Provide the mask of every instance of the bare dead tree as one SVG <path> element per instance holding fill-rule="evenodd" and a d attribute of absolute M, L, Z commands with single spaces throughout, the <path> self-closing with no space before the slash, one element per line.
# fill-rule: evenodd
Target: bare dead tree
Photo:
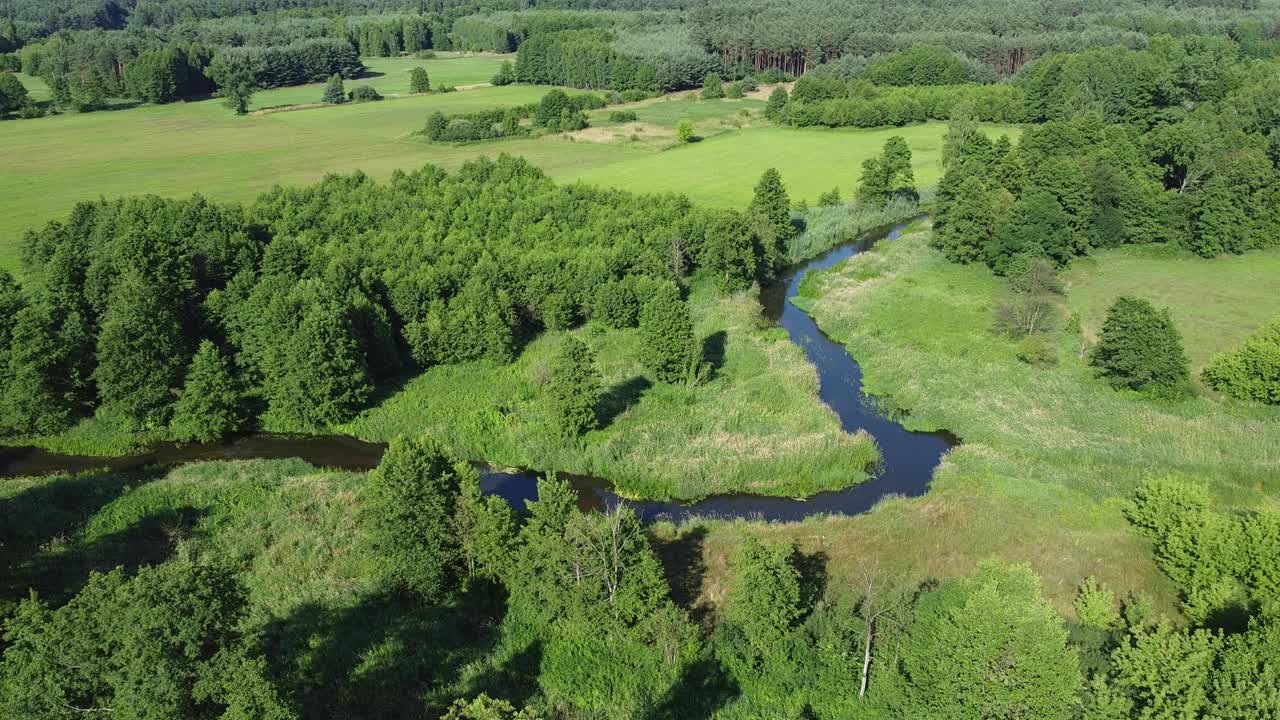
<path fill-rule="evenodd" d="M 873 658 L 873 651 L 877 623 L 882 622 L 898 623 L 895 615 L 903 607 L 903 598 L 889 587 L 877 559 L 863 560 L 857 578 L 857 584 L 863 595 L 856 612 L 863 618 L 865 624 L 863 661 L 860 682 L 859 698 L 863 698 L 867 690 Z"/>

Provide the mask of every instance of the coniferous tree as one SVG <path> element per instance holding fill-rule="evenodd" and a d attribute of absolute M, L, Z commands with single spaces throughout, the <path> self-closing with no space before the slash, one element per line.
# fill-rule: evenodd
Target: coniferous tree
<path fill-rule="evenodd" d="M 27 89 L 15 75 L 9 72 L 0 72 L 0 116 L 10 112 L 17 111 L 27 103 Z"/>
<path fill-rule="evenodd" d="M 946 224 L 934 233 L 933 243 L 951 262 L 968 263 L 984 259 L 987 246 L 990 242 L 995 229 L 996 217 L 992 193 L 982 177 L 972 176 L 964 179 L 954 191 L 954 197 L 948 208 Z"/>
<path fill-rule="evenodd" d="M 1123 296 L 1116 299 L 1108 310 L 1097 345 L 1091 355 L 1090 362 L 1113 387 L 1138 390 L 1162 397 L 1175 397 L 1184 393 L 1188 386 L 1189 362 L 1183 349 L 1182 340 L 1167 309 L 1160 312 L 1146 299 Z"/>
<path fill-rule="evenodd" d="M 307 311 L 296 331 L 285 342 L 281 350 L 284 361 L 267 376 L 263 389 L 269 403 L 269 412 L 284 424 L 304 428 L 320 428 L 347 421 L 365 404 L 373 387 L 366 359 L 354 334 L 348 308 L 338 301 L 330 299 L 316 302 Z"/>
<path fill-rule="evenodd" d="M 569 438 L 577 437 L 597 427 L 598 422 L 596 404 L 601 394 L 600 377 L 595 367 L 595 355 L 584 343 L 570 335 L 564 338 L 558 351 L 551 364 L 549 387 L 553 416 L 562 435 Z"/>
<path fill-rule="evenodd" d="M 419 66 L 411 69 L 410 74 L 410 92 L 415 94 L 422 93 L 429 93 L 431 89 L 429 76 L 427 70 L 423 67 Z"/>
<path fill-rule="evenodd" d="M 778 647 L 802 614 L 800 575 L 791 562 L 792 547 L 782 544 L 763 544 L 754 538 L 746 537 L 733 560 L 733 582 L 724 619 L 741 630 L 742 638 L 753 647 L 758 657 L 768 655 Z"/>
<path fill-rule="evenodd" d="M 340 104 L 345 103 L 347 99 L 344 87 L 343 78 L 336 73 L 331 76 L 327 82 L 323 97 L 323 102 L 327 104 Z"/>
<path fill-rule="evenodd" d="M 675 285 L 664 285 L 645 302 L 640 314 L 639 326 L 642 343 L 640 351 L 641 362 L 649 369 L 659 382 L 676 383 L 688 381 L 695 376 L 700 358 L 697 350 L 692 319 L 687 305 L 680 297 Z"/>
<path fill-rule="evenodd" d="M 94 373 L 102 413 L 131 428 L 156 428 L 166 425 L 190 355 L 176 301 L 170 291 L 144 279 L 140 272 L 130 271 L 115 282 L 97 341 L 97 367 Z"/>
<path fill-rule="evenodd" d="M 427 602 L 437 602 L 454 587 L 461 544 L 454 531 L 455 515 L 461 487 L 476 472 L 466 464 L 450 455 L 431 439 L 399 436 L 390 443 L 378 467 L 368 475 L 366 514 L 370 538 L 388 578 L 398 586 L 422 596 Z"/>
<path fill-rule="evenodd" d="M 703 99 L 720 99 L 724 97 L 723 81 L 718 73 L 710 73 L 704 79 L 702 87 L 701 95 Z"/>
<path fill-rule="evenodd" d="M 779 267 L 788 254 L 787 249 L 797 231 L 791 222 L 789 198 L 779 173 L 775 168 L 769 168 L 762 175 L 755 187 L 752 201 L 749 207 L 751 213 L 760 218 L 771 237 L 764 237 L 766 265 L 771 268 Z"/>
<path fill-rule="evenodd" d="M 779 86 L 773 90 L 768 99 L 764 112 L 766 119 L 779 124 L 786 122 L 786 110 L 789 99 L 789 95 L 787 91 L 784 87 Z"/>
<path fill-rule="evenodd" d="M 202 341 L 187 371 L 183 388 L 174 409 L 171 431 L 176 440 L 185 441 L 214 442 L 240 429 L 243 422 L 242 408 L 243 396 L 233 375 L 228 361 L 214 344 L 207 339 Z"/>
<path fill-rule="evenodd" d="M 735 211 L 723 210 L 713 214 L 706 224 L 698 261 L 699 265 L 714 276 L 722 291 L 731 292 L 749 287 L 756 277 L 759 261 L 757 244 L 749 218 Z"/>

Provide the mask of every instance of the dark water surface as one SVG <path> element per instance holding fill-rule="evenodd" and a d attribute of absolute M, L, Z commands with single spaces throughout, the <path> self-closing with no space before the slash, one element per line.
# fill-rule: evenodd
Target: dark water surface
<path fill-rule="evenodd" d="M 814 260 L 789 268 L 777 282 L 763 289 L 761 299 L 767 316 L 786 330 L 791 341 L 800 346 L 819 373 L 819 397 L 837 414 L 846 432 L 864 429 L 877 440 L 883 460 L 872 478 L 850 489 L 820 493 L 803 500 L 742 494 L 715 496 L 693 503 L 624 500 L 615 494 L 606 480 L 566 475 L 578 489 L 582 508 L 598 508 L 625 502 L 646 519 L 681 519 L 692 515 L 786 521 L 820 513 L 855 514 L 868 510 L 881 499 L 889 495 L 918 496 L 926 491 L 935 466 L 956 440 L 945 433 L 910 432 L 878 410 L 873 399 L 862 394 L 860 367 L 839 344 L 828 339 L 808 315 L 791 303 L 808 271 L 825 269 L 871 247 L 876 241 L 896 239 L 907 225 L 901 224 L 877 229 Z M 56 454 L 34 447 L 0 448 L 0 477 L 29 476 L 104 468 L 120 470 L 158 464 L 179 464 L 198 461 L 264 458 L 299 458 L 315 466 L 361 471 L 375 468 L 386 446 L 345 436 L 302 436 L 261 433 L 218 444 L 159 444 L 142 454 L 119 457 L 86 457 Z M 527 500 L 536 499 L 536 472 L 482 469 L 482 491 L 498 494 L 519 507 Z"/>

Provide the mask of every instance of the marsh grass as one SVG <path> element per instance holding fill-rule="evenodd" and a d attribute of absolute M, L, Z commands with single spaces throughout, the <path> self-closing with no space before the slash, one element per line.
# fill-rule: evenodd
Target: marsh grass
<path fill-rule="evenodd" d="M 813 257 L 833 247 L 853 240 L 870 230 L 919 215 L 921 203 L 899 198 L 895 198 L 883 206 L 870 206 L 844 203 L 834 206 L 814 207 L 802 212 L 793 212 L 793 221 L 804 229 L 794 237 L 788 246 L 788 261 L 794 263 Z"/>

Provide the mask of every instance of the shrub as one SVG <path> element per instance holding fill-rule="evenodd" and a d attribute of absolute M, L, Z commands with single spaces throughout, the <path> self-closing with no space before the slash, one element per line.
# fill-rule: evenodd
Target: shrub
<path fill-rule="evenodd" d="M 1057 363 L 1057 350 L 1051 339 L 1041 334 L 1035 334 L 1024 337 L 1017 346 L 1016 355 L 1020 361 L 1030 365 L 1043 366 L 1053 365 Z"/>
<path fill-rule="evenodd" d="M 516 77 L 513 65 L 510 61 L 504 61 L 499 70 L 491 80 L 491 84 L 498 86 L 504 86 L 512 84 L 516 82 Z"/>
<path fill-rule="evenodd" d="M 618 123 L 633 122 L 638 118 L 634 111 L 626 110 L 617 110 L 610 112 L 609 117 L 610 122 L 620 122 Z"/>
<path fill-rule="evenodd" d="M 692 121 L 687 119 L 681 119 L 677 125 L 676 132 L 677 141 L 681 143 L 688 143 L 693 141 L 694 137 L 694 127 Z"/>
<path fill-rule="evenodd" d="M 624 102 L 634 102 L 646 99 L 652 96 L 652 94 L 644 90 L 636 89 L 628 89 L 630 90 L 625 90 L 620 93 L 620 99 Z"/>
<path fill-rule="evenodd" d="M 349 94 L 349 99 L 353 102 L 362 102 L 377 101 L 384 98 L 371 86 L 363 85 L 353 89 Z"/>
<path fill-rule="evenodd" d="M 789 82 L 795 79 L 793 75 L 778 68 L 769 68 L 754 75 L 756 82 L 767 84 Z"/>
<path fill-rule="evenodd" d="M 1056 314 L 1055 306 L 1044 297 L 1021 294 L 1016 294 L 996 302 L 994 326 L 996 332 L 1016 338 L 1022 338 L 1052 330 Z"/>
<path fill-rule="evenodd" d="M 702 99 L 720 99 L 724 97 L 723 83 L 720 75 L 716 73 L 709 73 L 704 80 L 701 93 Z"/>
<path fill-rule="evenodd" d="M 596 288 L 591 310 L 593 319 L 597 320 L 609 327 L 618 329 L 633 327 L 637 324 L 640 308 L 640 301 L 634 287 L 634 283 L 614 280 L 599 284 Z"/>
<path fill-rule="evenodd" d="M 753 92 L 758 89 L 758 85 L 755 79 L 750 76 L 747 76 L 740 80 L 738 83 L 744 92 Z"/>
<path fill-rule="evenodd" d="M 1189 361 L 1183 349 L 1181 338 L 1167 309 L 1159 311 L 1145 299 L 1123 296 L 1117 299 L 1108 310 L 1099 341 L 1089 360 L 1098 370 L 1099 375 L 1117 389 L 1127 388 L 1160 397 L 1172 398 L 1184 394 L 1188 388 Z"/>
<path fill-rule="evenodd" d="M 725 93 L 727 98 L 734 99 L 740 99 L 744 97 L 744 93 L 742 85 L 740 82 L 734 82 L 728 86 Z"/>
<path fill-rule="evenodd" d="M 1201 376 L 1204 382 L 1215 390 L 1232 397 L 1276 405 L 1280 404 L 1280 316 L 1248 337 L 1239 349 L 1219 357 L 1203 370 Z"/>
<path fill-rule="evenodd" d="M 456 92 L 457 88 L 455 86 L 442 84 L 437 87 L 436 92 L 443 93 L 449 93 Z"/>
<path fill-rule="evenodd" d="M 1074 609 L 1081 624 L 1102 629 L 1110 629 L 1120 625 L 1121 619 L 1117 606 L 1115 593 L 1097 581 L 1094 576 L 1086 579 L 1079 589 L 1073 604 Z"/>
<path fill-rule="evenodd" d="M 839 205 L 841 201 L 838 187 L 834 187 L 829 191 L 825 192 L 820 195 L 817 200 L 818 207 L 829 207 Z"/>
<path fill-rule="evenodd" d="M 410 92 L 416 94 L 425 93 L 429 93 L 431 89 L 428 72 L 424 67 L 419 66 L 413 68 L 410 72 Z"/>
<path fill-rule="evenodd" d="M 776 123 L 782 123 L 786 122 L 787 116 L 787 107 L 789 99 L 789 95 L 786 89 L 781 87 L 776 87 L 773 91 L 768 99 L 764 112 L 766 119 Z"/>
<path fill-rule="evenodd" d="M 413 54 L 413 57 L 417 59 L 434 59 L 437 57 L 437 53 L 433 50 L 419 50 Z"/>

